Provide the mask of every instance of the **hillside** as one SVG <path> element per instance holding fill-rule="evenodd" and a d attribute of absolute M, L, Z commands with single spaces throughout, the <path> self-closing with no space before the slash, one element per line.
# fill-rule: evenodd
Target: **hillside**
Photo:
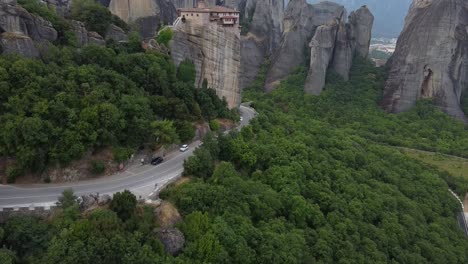
<path fill-rule="evenodd" d="M 109 148 L 113 159 L 90 164 L 90 175 L 103 173 L 103 162 L 109 162 L 116 168 L 118 163 L 125 161 L 139 149 L 153 150 L 176 143 L 190 141 L 195 135 L 195 123 L 211 121 L 216 118 L 234 118 L 238 114 L 228 109 L 226 102 L 218 98 L 214 90 L 208 88 L 196 89 L 194 64 L 185 60 L 177 68 L 166 54 L 155 51 L 145 51 L 142 47 L 141 39 L 136 32 L 127 32 L 128 40 L 116 41 L 113 37 L 99 42 L 79 42 L 77 36 L 90 35 L 77 33 L 100 31 L 106 38 L 114 20 L 125 28 L 125 23 L 114 18 L 107 9 L 95 3 L 89 5 L 87 1 L 75 2 L 79 7 L 71 9 L 84 11 L 73 17 L 81 18 L 84 23 L 60 17 L 52 10 L 32 0 L 21 0 L 20 4 L 30 12 L 20 6 L 10 5 L 1 7 L 23 12 L 19 25 L 31 18 L 53 27 L 50 32 L 58 31 L 56 40 L 47 41 L 33 36 L 34 31 L 26 30 L 22 33 L 8 31 L 2 34 L 2 42 L 11 35 L 32 44 L 24 50 L 35 58 L 28 58 L 16 55 L 22 49 L 5 51 L 0 57 L 0 177 L 11 183 L 24 174 L 33 174 L 36 179 L 48 182 L 50 178 L 47 169 L 57 167 L 65 167 L 73 161 Z M 75 24 L 81 25 L 83 31 L 77 32 L 72 29 Z M 15 12 L 7 16 L 18 18 Z M 38 32 L 44 32 L 43 28 L 37 27 Z M 108 14 L 105 16 L 93 17 L 99 14 Z M 165 46 L 170 39 L 159 45 Z M 93 172 L 94 167 L 101 168 Z"/>
<path fill-rule="evenodd" d="M 262 93 L 263 73 L 255 85 L 244 93 L 246 100 L 252 100 L 260 115 L 248 128 L 219 138 L 207 137 L 203 145 L 185 165 L 185 174 L 188 178 L 166 190 L 161 196 L 176 205 L 184 221 L 177 224 L 185 238 L 184 247 L 173 256 L 163 251 L 180 245 L 178 232 L 154 227 L 160 216 L 149 207 L 135 207 L 131 202 L 122 207 L 120 198 L 107 209 L 99 209 L 91 213 L 80 214 L 72 205 L 50 221 L 44 222 L 27 218 L 23 219 L 13 218 L 4 225 L 4 245 L 15 251 L 20 259 L 33 259 L 47 263 L 77 263 L 73 261 L 82 257 L 85 263 L 137 263 L 335 263 L 340 262 L 359 263 L 466 263 L 468 259 L 468 243 L 456 220 L 459 204 L 447 190 L 449 186 L 459 193 L 466 191 L 466 181 L 453 181 L 453 176 L 411 159 L 387 145 L 403 145 L 468 156 L 468 133 L 462 124 L 450 118 L 426 102 L 422 103 L 413 111 L 399 115 L 391 115 L 379 110 L 377 103 L 382 90 L 385 73 L 360 59 L 352 68 L 350 82 L 346 83 L 333 76 L 329 76 L 327 87 L 320 97 L 304 95 L 302 89 L 305 79 L 305 69 L 298 70 L 282 83 L 278 89 L 269 94 Z M 162 229 L 172 233 L 170 242 L 159 235 Z M 10 251 L 4 249 L 0 256 L 12 258 Z M 28 239 L 35 242 L 22 245 L 16 242 Z M 22 231 L 23 225 L 29 225 L 28 232 Z"/>

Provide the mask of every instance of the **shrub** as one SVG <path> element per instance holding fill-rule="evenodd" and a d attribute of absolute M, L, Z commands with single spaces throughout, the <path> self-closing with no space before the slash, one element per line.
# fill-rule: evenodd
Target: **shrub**
<path fill-rule="evenodd" d="M 114 148 L 113 149 L 113 157 L 115 162 L 120 163 L 128 160 L 134 152 L 134 150 L 130 148 L 118 147 Z"/>
<path fill-rule="evenodd" d="M 173 34 L 172 30 L 168 27 L 166 27 L 159 31 L 159 32 L 156 38 L 156 40 L 159 44 L 163 44 L 167 47 L 169 46 L 169 42 L 172 40 L 174 32 Z"/>
<path fill-rule="evenodd" d="M 15 182 L 17 177 L 21 175 L 21 170 L 16 167 L 8 167 L 6 171 L 7 181 L 7 183 L 11 183 L 10 184 Z"/>
<path fill-rule="evenodd" d="M 104 173 L 106 168 L 104 162 L 100 161 L 92 161 L 91 164 L 90 168 L 90 172 L 95 175 L 98 175 Z"/>
<path fill-rule="evenodd" d="M 127 190 L 125 190 L 125 191 L 114 194 L 112 201 L 110 205 L 110 209 L 116 213 L 117 213 L 118 217 L 124 221 L 125 221 L 129 219 L 133 216 L 136 206 L 137 202 L 136 198 L 134 194 Z"/>
<path fill-rule="evenodd" d="M 209 123 L 210 127 L 213 132 L 218 132 L 220 129 L 220 125 L 218 121 L 216 120 L 211 120 Z"/>

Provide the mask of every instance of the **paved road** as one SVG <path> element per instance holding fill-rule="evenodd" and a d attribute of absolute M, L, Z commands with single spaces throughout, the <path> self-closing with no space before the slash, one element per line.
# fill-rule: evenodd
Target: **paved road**
<path fill-rule="evenodd" d="M 81 195 L 93 193 L 106 194 L 111 194 L 128 189 L 137 195 L 137 197 L 146 199 L 151 196 L 156 184 L 161 186 L 179 177 L 183 171 L 183 161 L 191 155 L 196 147 L 200 144 L 199 140 L 189 145 L 189 150 L 183 153 L 177 152 L 169 159 L 157 166 L 145 165 L 131 168 L 124 172 L 108 177 L 74 183 L 54 184 L 14 185 L 0 185 L 0 208 L 39 206 L 53 206 L 65 188 L 72 188 L 77 195 Z M 251 108 L 241 105 L 240 112 L 243 119 L 238 128 L 239 129 L 247 125 L 257 113 Z"/>

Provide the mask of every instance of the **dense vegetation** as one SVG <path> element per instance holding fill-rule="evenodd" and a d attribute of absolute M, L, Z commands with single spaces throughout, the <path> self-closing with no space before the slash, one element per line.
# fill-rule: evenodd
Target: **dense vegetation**
<path fill-rule="evenodd" d="M 304 96 L 302 90 L 305 74 L 300 70 L 281 85 L 279 89 L 267 95 L 253 89 L 245 93 L 246 100 L 254 100 L 256 109 L 260 111 L 259 118 L 249 127 L 218 140 L 208 138 L 201 149 L 185 164 L 185 174 L 193 177 L 192 182 L 167 190 L 164 197 L 173 201 L 186 217 L 182 227 L 189 240 L 181 258 L 195 262 L 228 263 L 468 263 L 468 242 L 457 225 L 456 215 L 460 210 L 458 202 L 447 192 L 448 184 L 462 195 L 467 189 L 466 180 L 460 180 L 409 158 L 390 146 L 399 144 L 467 155 L 467 132 L 462 125 L 436 109 L 428 102 L 422 102 L 411 112 L 400 115 L 389 115 L 379 110 L 377 105 L 385 73 L 360 60 L 353 68 L 351 81 L 347 84 L 331 75 L 326 91 L 320 96 Z"/>
<path fill-rule="evenodd" d="M 261 78 L 245 95 L 247 100 L 255 99 L 255 106 L 260 116 L 242 131 L 223 136 L 207 136 L 202 147 L 185 163 L 185 174 L 192 177 L 189 182 L 167 189 L 161 196 L 175 203 L 185 219 L 179 226 L 187 240 L 183 253 L 177 257 L 167 256 L 151 230 L 155 227 L 152 209 L 135 207 L 134 197 L 127 192 L 119 194 L 108 209 L 102 209 L 80 216 L 69 192 L 60 201 L 65 210 L 50 221 L 41 221 L 29 218 L 13 218 L 2 227 L 4 249 L 0 251 L 0 260 L 17 258 L 26 263 L 272 263 L 468 263 L 468 242 L 457 225 L 456 214 L 459 210 L 459 203 L 447 192 L 448 183 L 460 193 L 466 190 L 462 183 L 453 180 L 451 176 L 408 158 L 389 144 L 400 144 L 450 152 L 450 147 L 458 143 L 457 154 L 466 155 L 466 131 L 462 125 L 433 108 L 429 102 L 422 102 L 411 112 L 400 115 L 387 115 L 377 108 L 384 72 L 359 60 L 353 68 L 352 79 L 348 84 L 331 75 L 326 91 L 320 96 L 304 96 L 302 90 L 306 72 L 300 70 L 282 83 L 280 88 L 269 94 L 262 93 L 254 87 L 262 82 Z M 414 133 L 424 133 L 441 140 L 429 142 L 426 137 Z M 182 72 L 191 72 L 191 68 L 186 64 Z"/>
<path fill-rule="evenodd" d="M 194 135 L 193 122 L 200 120 L 209 120 L 220 117 L 233 118 L 234 114 L 226 108 L 226 102 L 219 99 L 212 88 L 195 89 L 193 65 L 187 60 L 177 69 L 168 57 L 156 54 L 131 53 L 141 48 L 138 41 L 112 48 L 90 46 L 80 49 L 50 47 L 48 55 L 41 60 L 28 59 L 14 56 L 0 57 L 0 156 L 8 156 L 16 158 L 16 166 L 8 169 L 10 178 L 27 170 L 39 172 L 51 164 L 67 164 L 71 161 L 79 158 L 87 151 L 109 146 L 122 147 L 117 149 L 128 153 L 125 149 L 169 144 L 190 140 Z M 115 155 L 122 157 L 120 153 Z"/>

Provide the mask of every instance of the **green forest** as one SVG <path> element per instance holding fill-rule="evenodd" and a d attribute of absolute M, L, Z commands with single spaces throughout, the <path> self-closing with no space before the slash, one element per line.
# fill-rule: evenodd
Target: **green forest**
<path fill-rule="evenodd" d="M 233 119 L 238 114 L 229 110 L 225 101 L 219 99 L 214 90 L 209 88 L 195 89 L 194 83 L 195 73 L 193 64 L 184 61 L 177 69 L 169 57 L 154 53 L 143 53 L 131 41 L 123 46 L 115 44 L 111 47 L 90 46 L 80 49 L 65 47 L 49 47 L 48 53 L 40 60 L 23 58 L 18 56 L 0 56 L 0 155 L 15 158 L 15 166 L 9 166 L 7 173 L 9 182 L 13 182 L 16 176 L 28 171 L 40 172 L 50 165 L 58 164 L 66 165 L 71 161 L 80 158 L 85 152 L 105 147 L 113 147 L 117 150 L 116 159 L 126 160 L 125 155 L 142 146 L 152 146 L 176 143 L 191 140 L 195 133 L 192 123 L 202 120 L 208 121 L 220 117 Z"/>
<path fill-rule="evenodd" d="M 449 187 L 461 194 L 467 191 L 467 181 L 407 157 L 395 146 L 423 149 L 467 157 L 468 153 L 468 133 L 464 126 L 432 106 L 431 101 L 421 101 L 412 111 L 397 115 L 383 113 L 378 107 L 386 72 L 359 58 L 353 66 L 350 82 L 344 82 L 331 73 L 325 90 L 321 96 L 305 96 L 302 91 L 306 71 L 300 68 L 270 94 L 261 93 L 264 71 L 253 86 L 244 92 L 244 101 L 251 101 L 259 114 L 247 128 L 223 136 L 207 135 L 202 146 L 184 164 L 188 182 L 168 188 L 161 194 L 162 198 L 175 204 L 185 220 L 176 226 L 184 233 L 186 244 L 181 254 L 175 257 L 166 254 L 151 230 L 157 227 L 151 208 L 136 205 L 134 196 L 127 192 L 118 194 L 108 209 L 103 208 L 86 214 L 80 214 L 74 202 L 62 202 L 63 209 L 46 221 L 33 218 L 11 218 L 0 230 L 4 247 L 0 252 L 3 263 L 270 263 L 468 263 L 468 241 L 458 225 L 456 218 L 460 206 L 448 191 Z"/>

